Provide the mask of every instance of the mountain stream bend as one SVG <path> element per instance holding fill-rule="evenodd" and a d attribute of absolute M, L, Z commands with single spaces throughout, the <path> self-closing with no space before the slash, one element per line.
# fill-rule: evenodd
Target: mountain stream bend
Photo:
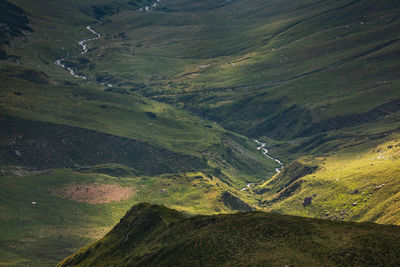
<path fill-rule="evenodd" d="M 269 150 L 266 147 L 265 149 L 266 144 L 258 140 L 254 140 L 257 144 L 257 150 L 262 152 L 263 155 L 269 159 L 270 159 L 276 162 L 280 165 L 280 167 L 275 169 L 276 173 L 278 173 L 284 168 L 284 164 L 279 160 L 268 155 Z M 244 191 L 250 188 L 253 184 L 254 183 L 250 183 L 246 185 L 247 186 L 243 188 L 239 191 Z M 265 181 L 264 179 L 263 183 Z"/>
<path fill-rule="evenodd" d="M 79 54 L 83 55 L 87 53 L 88 51 L 88 42 L 89 42 L 101 39 L 102 37 L 99 33 L 92 29 L 93 26 L 90 25 L 85 28 L 97 37 L 82 40 L 77 43 L 82 47 L 83 51 Z M 88 77 L 81 74 L 81 75 L 76 73 L 72 68 L 65 65 L 65 59 L 66 58 L 56 59 L 55 64 L 67 70 L 73 77 L 81 79 L 88 80 Z M 156 0 L 154 3 L 149 6 L 145 6 L 145 8 L 140 8 L 139 11 L 141 12 L 146 11 L 144 12 L 149 12 L 151 9 L 156 7 L 160 4 L 161 0 Z M 113 87 L 112 83 L 106 82 L 99 82 L 99 84 L 109 87 Z"/>
<path fill-rule="evenodd" d="M 77 43 L 82 47 L 82 52 L 79 54 L 83 55 L 87 53 L 88 51 L 88 42 L 89 42 L 101 39 L 102 36 L 97 32 L 92 29 L 93 26 L 90 25 L 85 28 L 88 30 L 95 35 L 96 35 L 96 37 L 82 40 Z M 65 60 L 65 58 L 62 58 L 55 61 L 56 65 L 60 66 L 70 72 L 70 73 L 73 77 L 81 79 L 88 80 L 88 77 L 76 73 L 72 68 L 67 66 L 63 63 Z M 114 86 L 110 83 L 106 82 L 99 82 L 99 84 L 104 85 L 108 87 L 112 87 Z"/>
<path fill-rule="evenodd" d="M 93 26 L 90 25 L 85 28 L 97 37 L 85 39 L 78 42 L 78 43 L 82 48 L 82 52 L 79 54 L 83 55 L 88 52 L 88 42 L 89 42 L 101 39 L 103 37 L 99 33 L 92 29 Z M 258 144 L 257 150 L 262 152 L 263 155 L 272 160 L 278 163 L 281 167 L 275 169 L 278 174 L 284 166 L 281 161 L 268 155 L 269 149 L 265 148 L 266 144 L 258 140 L 253 140 Z M 55 64 L 67 70 L 70 74 L 76 78 L 85 79 L 83 80 L 88 80 L 87 76 L 77 74 L 72 68 L 67 66 L 64 64 L 65 58 L 55 60 Z M 150 12 L 150 6 L 146 6 L 145 8 L 142 8 L 138 11 L 143 12 L 143 11 Z M 104 85 L 108 87 L 113 87 L 112 83 L 103 82 L 98 83 Z M 152 7 L 156 7 L 160 2 L 160 0 L 156 0 L 151 6 Z M 247 184 L 247 187 L 243 188 L 242 191 L 248 188 L 253 184 Z"/>
<path fill-rule="evenodd" d="M 284 167 L 283 163 L 279 160 L 268 155 L 269 150 L 266 148 L 265 147 L 266 144 L 261 142 L 258 140 L 254 140 L 257 144 L 258 145 L 257 150 L 262 151 L 262 154 L 268 158 L 278 163 L 278 164 L 282 166 L 280 168 L 276 168 L 276 172 L 280 172 L 283 167 Z"/>

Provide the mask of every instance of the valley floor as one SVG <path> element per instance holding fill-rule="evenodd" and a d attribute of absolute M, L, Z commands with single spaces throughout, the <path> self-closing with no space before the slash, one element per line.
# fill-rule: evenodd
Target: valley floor
<path fill-rule="evenodd" d="M 245 264 L 249 257 L 256 263 L 263 260 L 282 265 L 307 264 L 389 265 L 398 260 L 398 228 L 390 225 L 400 225 L 400 106 L 399 45 L 400 5 L 397 1 L 243 0 L 238 1 L 212 0 L 123 0 L 119 1 L 1 0 L 0 6 L 0 137 L 0 266 L 53 266 L 63 259 L 106 235 L 130 208 L 140 202 L 164 205 L 177 211 L 158 206 L 146 207 L 147 213 L 166 222 L 158 230 L 177 247 L 168 247 L 150 230 L 154 243 L 143 244 L 133 257 L 142 257 L 144 251 L 153 251 L 158 263 L 164 263 L 162 249 L 180 254 L 182 248 L 203 249 L 204 260 L 223 260 L 226 252 L 230 260 Z M 187 229 L 187 234 L 169 225 L 169 219 Z M 379 223 L 385 225 L 346 223 L 336 221 Z M 270 215 L 258 212 L 231 214 L 245 211 L 267 211 Z M 285 253 L 291 254 L 291 262 L 285 262 Z M 273 251 L 271 258 L 266 258 L 265 251 Z M 276 213 L 306 217 L 302 218 L 280 215 Z M 151 209 L 167 213 L 160 216 Z M 337 238 L 335 230 L 344 230 Z M 247 245 L 239 247 L 243 239 Z M 222 244 L 220 252 L 215 244 Z"/>

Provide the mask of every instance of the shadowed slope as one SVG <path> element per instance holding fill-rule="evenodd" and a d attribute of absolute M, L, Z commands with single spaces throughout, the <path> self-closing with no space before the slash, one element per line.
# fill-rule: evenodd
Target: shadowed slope
<path fill-rule="evenodd" d="M 257 212 L 210 216 L 198 216 L 186 218 L 181 214 L 165 207 L 142 203 L 133 207 L 113 230 L 102 239 L 63 261 L 58 266 L 209 266 L 232 266 L 267 265 L 272 266 L 295 265 L 314 265 L 321 264 L 325 266 L 343 265 L 372 266 L 384 266 L 396 264 L 400 259 L 400 227 L 336 222 Z"/>
<path fill-rule="evenodd" d="M 110 163 L 118 163 L 138 170 L 147 175 L 154 175 L 171 172 L 183 172 L 199 170 L 206 168 L 207 164 L 199 158 L 178 153 L 154 146 L 144 142 L 91 130 L 49 123 L 20 120 L 15 118 L 0 118 L 0 140 L 4 140 L 4 144 L 0 144 L 0 159 L 8 164 L 29 167 L 39 169 L 64 168 L 78 168 L 82 166 L 87 166 Z"/>

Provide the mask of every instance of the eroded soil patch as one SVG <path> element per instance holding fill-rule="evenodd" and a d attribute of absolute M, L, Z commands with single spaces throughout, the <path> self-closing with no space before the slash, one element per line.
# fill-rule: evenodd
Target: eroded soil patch
<path fill-rule="evenodd" d="M 115 202 L 121 201 L 129 198 L 137 191 L 132 187 L 123 187 L 118 185 L 112 184 L 96 184 L 83 185 L 75 184 L 70 184 L 52 191 L 55 194 L 64 198 L 67 198 L 75 201 L 84 203 L 97 204 Z"/>

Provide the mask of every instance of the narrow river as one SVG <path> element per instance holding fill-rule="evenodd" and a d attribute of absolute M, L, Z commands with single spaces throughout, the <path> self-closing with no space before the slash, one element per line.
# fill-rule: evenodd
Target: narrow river
<path fill-rule="evenodd" d="M 95 37 L 79 41 L 78 43 L 82 48 L 82 52 L 79 54 L 83 55 L 87 53 L 89 48 L 88 47 L 88 42 L 98 40 L 102 38 L 102 36 L 92 28 L 94 26 L 88 25 L 90 26 L 86 26 L 86 29 L 96 36 Z M 55 64 L 67 70 L 73 77 L 85 80 L 88 80 L 88 77 L 84 75 L 77 74 L 75 70 L 72 69 L 72 68 L 65 65 L 65 59 L 66 58 L 56 59 Z M 153 8 L 157 7 L 160 4 L 161 0 L 156 0 L 154 3 L 149 6 L 145 6 L 145 8 L 140 8 L 139 11 L 141 12 L 145 11 L 148 12 Z M 99 84 L 109 87 L 113 87 L 112 83 L 106 82 L 99 82 Z"/>
<path fill-rule="evenodd" d="M 270 156 L 268 153 L 269 152 L 267 148 L 265 148 L 266 144 L 258 140 L 254 140 L 257 144 L 258 145 L 257 150 L 262 152 L 263 155 L 267 157 L 267 158 L 272 160 L 276 162 L 280 165 L 280 167 L 275 169 L 276 173 L 278 173 L 284 168 L 284 164 L 279 160 Z M 239 191 L 244 191 L 249 189 L 253 184 L 254 183 L 250 183 L 246 185 L 247 186 L 243 188 Z"/>
<path fill-rule="evenodd" d="M 263 155 L 272 160 L 276 162 L 281 166 L 280 168 L 276 168 L 276 172 L 280 172 L 283 167 L 284 167 L 283 163 L 279 160 L 268 155 L 268 151 L 269 152 L 267 148 L 265 148 L 266 144 L 261 142 L 258 140 L 254 140 L 257 144 L 258 145 L 257 150 L 262 151 Z"/>
<path fill-rule="evenodd" d="M 90 25 L 85 28 L 97 37 L 82 40 L 77 43 L 82 47 L 82 52 L 79 54 L 83 55 L 87 53 L 89 48 L 88 47 L 88 42 L 89 42 L 101 39 L 101 35 L 92 29 L 93 26 Z M 67 70 L 70 74 L 76 78 L 87 80 L 89 80 L 87 76 L 77 74 L 72 68 L 67 66 L 64 63 L 66 58 L 62 58 L 55 61 L 55 64 Z M 108 87 L 112 87 L 114 86 L 110 83 L 101 82 L 98 84 L 104 85 Z"/>

